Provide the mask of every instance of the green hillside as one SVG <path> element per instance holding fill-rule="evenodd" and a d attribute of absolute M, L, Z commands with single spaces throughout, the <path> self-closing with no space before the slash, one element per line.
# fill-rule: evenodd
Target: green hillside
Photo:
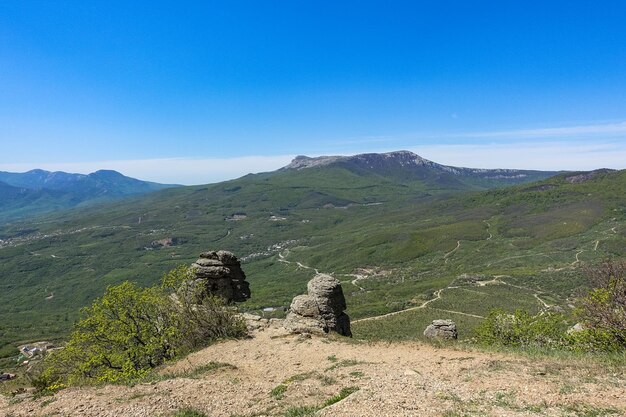
<path fill-rule="evenodd" d="M 276 306 L 278 316 L 294 295 L 303 292 L 315 269 L 335 274 L 343 283 L 352 320 L 420 306 L 429 299 L 433 301 L 404 315 L 354 323 L 356 336 L 386 335 L 381 329 L 397 329 L 389 338 L 419 338 L 422 322 L 442 314 L 474 323 L 492 307 L 539 309 L 541 303 L 565 305 L 572 292 L 583 283 L 578 267 L 583 263 L 608 256 L 623 256 L 626 246 L 626 171 L 598 172 L 592 175 L 565 174 L 536 183 L 483 191 L 478 186 L 448 187 L 435 176 L 427 180 L 353 169 L 345 163 L 255 175 L 213 185 L 170 189 L 104 206 L 78 209 L 30 222 L 7 225 L 0 229 L 0 341 L 3 355 L 12 354 L 16 341 L 62 337 L 75 319 L 79 308 L 102 294 L 106 286 L 128 279 L 145 285 L 155 283 L 164 272 L 181 263 L 190 264 L 202 250 L 229 249 L 242 258 L 254 296 L 241 308 L 253 310 Z M 409 314 L 416 324 L 409 333 L 400 330 Z M 158 241 L 173 237 L 174 246 L 162 246 Z"/>
<path fill-rule="evenodd" d="M 50 213 L 81 205 L 87 205 L 100 204 L 122 199 L 128 196 L 143 194 L 176 186 L 143 181 L 128 177 L 111 170 L 102 170 L 86 175 L 61 172 L 51 172 L 37 169 L 22 173 L 16 173 L 0 171 L 0 224 L 18 219 L 25 219 L 46 213 Z"/>

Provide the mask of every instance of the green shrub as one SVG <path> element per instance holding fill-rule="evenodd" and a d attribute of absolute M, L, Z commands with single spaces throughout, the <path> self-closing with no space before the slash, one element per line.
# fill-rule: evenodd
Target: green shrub
<path fill-rule="evenodd" d="M 614 336 L 613 332 L 600 329 L 587 328 L 577 332 L 573 332 L 568 335 L 569 348 L 574 351 L 581 352 L 617 352 L 624 349 L 624 347 Z"/>
<path fill-rule="evenodd" d="M 583 326 L 587 330 L 583 336 L 595 345 L 605 346 L 609 349 L 619 348 L 626 349 L 626 261 L 614 261 L 608 260 L 598 266 L 586 268 L 586 273 L 593 288 L 587 295 L 578 299 L 578 307 L 576 314 Z"/>
<path fill-rule="evenodd" d="M 277 399 L 281 399 L 284 397 L 284 393 L 287 391 L 288 387 L 286 384 L 280 384 L 274 388 L 270 391 L 270 395 L 275 398 Z"/>
<path fill-rule="evenodd" d="M 530 315 L 527 311 L 518 310 L 512 315 L 500 309 L 491 310 L 489 315 L 475 330 L 478 341 L 486 345 L 494 345 L 518 347 L 525 348 L 534 347 L 560 348 L 568 345 L 568 336 L 566 332 L 567 324 L 564 315 L 549 313 L 540 313 L 536 315 Z"/>
<path fill-rule="evenodd" d="M 141 288 L 129 282 L 107 288 L 104 296 L 82 311 L 83 318 L 77 323 L 65 348 L 51 354 L 45 359 L 43 373 L 34 383 L 49 390 L 82 383 L 105 382 L 124 383 L 134 381 L 146 376 L 151 370 L 167 361 L 220 338 L 239 337 L 246 334 L 245 324 L 218 298 L 205 296 L 200 305 L 188 302 L 185 297 L 174 296 L 164 288 L 175 289 L 170 285 L 178 278 L 188 276 L 188 269 L 178 268 L 164 277 L 164 284 L 160 287 Z"/>

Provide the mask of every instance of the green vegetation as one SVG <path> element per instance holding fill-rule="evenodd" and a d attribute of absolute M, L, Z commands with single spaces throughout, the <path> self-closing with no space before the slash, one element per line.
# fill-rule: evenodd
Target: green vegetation
<path fill-rule="evenodd" d="M 419 340 L 424 341 L 428 340 L 423 335 L 424 329 L 436 319 L 445 318 L 451 318 L 457 325 L 460 340 L 467 339 L 473 337 L 472 329 L 482 320 L 480 319 L 459 314 L 445 313 L 428 308 L 419 310 L 415 310 L 381 319 L 357 322 L 352 325 L 352 329 L 354 337 L 370 340 L 393 340 L 397 341 L 410 340 Z"/>
<path fill-rule="evenodd" d="M 171 185 L 160 184 L 132 179 L 114 171 L 102 170 L 88 175 L 72 174 L 58 172 L 52 173 L 41 170 L 34 170 L 24 173 L 12 173 L 0 171 L 0 224 L 11 220 L 27 218 L 44 213 L 57 211 L 80 205 L 100 204 L 121 199 L 127 196 L 141 194 L 172 187 Z"/>
<path fill-rule="evenodd" d="M 322 408 L 325 407 L 332 405 L 344 399 L 355 392 L 359 390 L 359 387 L 354 386 L 352 387 L 346 387 L 342 389 L 341 389 L 340 393 L 332 397 L 325 401 Z"/>
<path fill-rule="evenodd" d="M 540 348 L 568 350 L 583 352 L 610 352 L 626 350 L 626 261 L 606 261 L 595 267 L 588 267 L 586 271 L 595 287 L 577 300 L 579 307 L 572 316 L 544 312 L 534 315 L 520 309 L 510 315 L 503 310 L 492 310 L 488 317 L 476 328 L 477 341 L 486 345 L 494 345 L 514 347 L 525 349 Z M 575 318 L 581 320 L 579 324 L 580 328 L 568 330 Z"/>
<path fill-rule="evenodd" d="M 580 306 L 577 311 L 577 315 L 586 330 L 582 332 L 582 339 L 578 342 L 585 342 L 592 345 L 587 348 L 603 348 L 626 349 L 626 261 L 615 262 L 607 261 L 598 267 L 586 269 L 594 286 L 589 294 L 579 300 Z"/>
<path fill-rule="evenodd" d="M 563 315 L 550 313 L 531 315 L 524 311 L 520 310 L 511 315 L 501 310 L 493 310 L 490 314 L 476 329 L 476 333 L 478 341 L 487 345 L 497 345 L 517 347 L 524 349 L 540 347 L 559 349 L 568 348 L 570 341 L 566 332 L 568 323 Z"/>
<path fill-rule="evenodd" d="M 151 370 L 167 361 L 221 338 L 240 337 L 246 334 L 245 324 L 228 309 L 220 299 L 206 296 L 202 300 L 201 305 L 191 304 L 185 296 L 172 297 L 166 288 L 177 289 L 189 275 L 187 268 L 179 268 L 164 276 L 162 287 L 140 288 L 129 282 L 109 287 L 103 297 L 95 301 L 91 306 L 82 310 L 83 317 L 77 324 L 65 348 L 45 357 L 43 373 L 34 383 L 41 389 L 53 390 L 69 385 L 102 382 L 127 383 L 146 377 Z"/>
<path fill-rule="evenodd" d="M 283 413 L 283 417 L 313 417 L 318 410 L 319 412 L 319 408 L 314 406 L 301 406 L 297 407 L 292 407 Z"/>
<path fill-rule="evenodd" d="M 204 413 L 193 409 L 187 408 L 186 409 L 182 409 L 171 415 L 171 417 L 206 417 L 208 416 Z"/>
<path fill-rule="evenodd" d="M 270 395 L 275 398 L 278 399 L 282 399 L 284 396 L 284 394 L 287 390 L 288 386 L 285 384 L 280 384 L 274 388 L 270 391 Z"/>
<path fill-rule="evenodd" d="M 335 362 L 329 367 L 324 370 L 325 372 L 339 368 L 355 366 L 364 363 L 364 362 L 353 359 L 346 359 L 344 360 L 339 360 Z"/>
<path fill-rule="evenodd" d="M 308 406 L 292 407 L 286 410 L 283 414 L 284 417 L 307 417 L 314 416 L 316 412 L 322 409 L 332 405 L 346 398 L 350 395 L 359 390 L 359 387 L 345 387 L 336 395 L 332 397 L 327 400 L 322 404 L 318 406 Z"/>
<path fill-rule="evenodd" d="M 241 258 L 252 289 L 252 298 L 238 307 L 270 317 L 280 317 L 294 295 L 303 293 L 314 272 L 297 264 L 332 273 L 342 281 L 350 317 L 355 320 L 420 306 L 442 289 L 441 298 L 420 309 L 378 320 L 354 323 L 354 337 L 372 339 L 418 339 L 431 319 L 450 318 L 457 322 L 462 339 L 472 337 L 472 330 L 493 307 L 512 313 L 519 308 L 534 314 L 547 305 L 565 306 L 574 293 L 588 285 L 580 267 L 610 256 L 626 256 L 626 172 L 600 172 L 586 182 L 571 184 L 565 174 L 536 183 L 486 191 L 479 190 L 486 185 L 442 182 L 433 176 L 403 177 L 399 172 L 375 173 L 348 166 L 329 166 L 313 169 L 252 175 L 219 184 L 171 189 L 101 207 L 81 208 L 32 222 L 8 224 L 0 228 L 0 362 L 0 366 L 13 365 L 18 342 L 66 337 L 78 317 L 79 308 L 89 305 L 108 288 L 129 280 L 140 288 L 156 285 L 156 278 L 177 265 L 193 263 L 199 253 L 211 249 L 229 249 Z M 171 237 L 178 238 L 174 246 L 152 246 L 153 242 Z M 355 274 L 364 267 L 374 270 L 355 282 Z M 480 287 L 480 281 L 492 281 L 497 276 L 497 283 Z M 245 218 L 233 220 L 234 213 L 245 214 Z M 263 307 L 276 307 L 274 312 L 263 312 Z"/>

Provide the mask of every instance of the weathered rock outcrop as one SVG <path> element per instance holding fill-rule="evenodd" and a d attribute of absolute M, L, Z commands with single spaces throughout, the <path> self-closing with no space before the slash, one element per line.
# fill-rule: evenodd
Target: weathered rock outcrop
<path fill-rule="evenodd" d="M 14 379 L 16 376 L 15 374 L 7 373 L 0 373 L 0 381 L 6 381 Z"/>
<path fill-rule="evenodd" d="M 423 334 L 427 337 L 431 338 L 448 339 L 457 339 L 458 335 L 456 324 L 451 320 L 434 320 L 431 325 L 427 326 Z"/>
<path fill-rule="evenodd" d="M 219 296 L 223 298 L 228 302 L 243 302 L 250 298 L 250 291 L 249 284 L 237 258 L 230 252 L 221 250 L 216 252 L 212 251 L 202 253 L 197 261 L 191 265 L 195 278 L 188 283 L 187 289 L 194 289 L 190 292 L 200 299 L 207 295 Z"/>
<path fill-rule="evenodd" d="M 340 282 L 332 276 L 324 274 L 317 274 L 307 285 L 308 294 L 296 296 L 292 301 L 290 308 L 284 323 L 286 329 L 294 333 L 326 333 L 333 331 L 345 336 L 351 336 L 350 319 L 344 311 L 346 307 L 345 299 Z"/>

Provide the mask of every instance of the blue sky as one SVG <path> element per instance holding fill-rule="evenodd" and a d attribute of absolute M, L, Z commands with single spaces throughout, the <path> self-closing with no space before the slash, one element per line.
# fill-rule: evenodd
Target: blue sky
<path fill-rule="evenodd" d="M 463 166 L 556 169 L 626 168 L 626 4 L 622 1 L 427 2 L 247 1 L 202 2 L 126 1 L 31 1 L 0 2 L 0 169 L 18 171 L 37 167 L 83 172 L 109 167 L 140 178 L 189 184 L 211 182 L 253 172 L 278 168 L 294 155 L 346 154 L 410 149 L 438 162 Z"/>

